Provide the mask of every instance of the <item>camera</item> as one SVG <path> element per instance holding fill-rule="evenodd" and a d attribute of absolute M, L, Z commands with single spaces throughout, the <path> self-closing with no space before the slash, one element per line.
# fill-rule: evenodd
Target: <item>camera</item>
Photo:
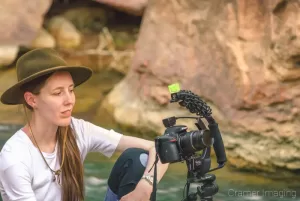
<path fill-rule="evenodd" d="M 188 127 L 183 125 L 171 125 L 167 123 L 172 119 L 174 119 L 177 117 L 171 117 L 163 120 L 165 126 L 167 127 L 164 134 L 161 136 L 156 138 L 157 151 L 160 159 L 162 163 L 173 163 L 180 162 L 186 160 L 190 157 L 196 152 L 202 150 L 207 147 L 211 145 L 210 131 L 208 129 L 188 131 Z"/>
<path fill-rule="evenodd" d="M 167 163 L 186 162 L 188 172 L 187 175 L 186 191 L 184 195 L 183 201 L 196 201 L 198 195 L 201 201 L 212 201 L 214 196 L 218 191 L 218 186 L 215 182 L 216 176 L 208 173 L 224 167 L 227 159 L 221 134 L 217 123 L 212 116 L 211 108 L 198 96 L 187 90 L 180 90 L 178 85 L 174 87 L 174 85 L 169 88 L 171 95 L 171 103 L 178 102 L 180 106 L 186 107 L 191 113 L 195 113 L 197 117 L 170 117 L 163 119 L 163 123 L 166 128 L 162 136 L 155 137 L 156 159 L 154 169 L 154 183 L 151 201 L 155 201 L 156 181 L 157 172 L 156 165 L 159 158 L 162 163 Z M 188 127 L 184 125 L 176 125 L 176 119 L 188 118 L 196 120 L 195 124 L 198 130 L 194 130 L 188 131 Z M 211 159 L 210 155 L 212 146 L 213 146 L 218 165 L 217 167 L 211 169 Z M 189 194 L 189 188 L 191 183 L 197 183 L 201 184 L 197 188 L 197 192 Z M 203 118 L 208 122 L 208 129 L 202 120 Z M 202 150 L 201 154 L 197 153 Z"/>

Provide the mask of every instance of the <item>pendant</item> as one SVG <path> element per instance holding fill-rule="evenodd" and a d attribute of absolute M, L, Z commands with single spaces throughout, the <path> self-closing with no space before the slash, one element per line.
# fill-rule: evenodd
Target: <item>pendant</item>
<path fill-rule="evenodd" d="M 57 181 L 57 184 L 61 186 L 60 175 L 61 171 L 59 170 L 54 172 L 53 173 L 53 177 L 52 181 L 55 182 Z"/>
<path fill-rule="evenodd" d="M 54 173 L 53 172 L 53 176 L 52 181 L 55 182 L 56 181 L 56 177 Z"/>

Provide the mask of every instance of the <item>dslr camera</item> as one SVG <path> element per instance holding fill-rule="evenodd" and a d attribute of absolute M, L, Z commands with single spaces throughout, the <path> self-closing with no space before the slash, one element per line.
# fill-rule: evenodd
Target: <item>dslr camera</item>
<path fill-rule="evenodd" d="M 169 163 L 186 162 L 188 172 L 187 173 L 187 179 L 185 196 L 182 201 L 196 201 L 198 195 L 201 201 L 213 201 L 213 195 L 218 192 L 218 186 L 215 182 L 215 175 L 206 173 L 225 167 L 226 159 L 226 155 L 224 145 L 218 125 L 212 116 L 211 108 L 198 96 L 190 91 L 184 90 L 180 90 L 178 84 L 175 91 L 170 90 L 171 94 L 171 103 L 177 102 L 182 106 L 187 108 L 192 113 L 194 113 L 198 116 L 192 117 L 175 117 L 175 116 L 163 119 L 163 123 L 166 128 L 164 134 L 155 138 L 155 144 L 157 155 L 156 164 L 158 159 L 159 158 L 162 163 Z M 188 118 L 196 120 L 195 124 L 198 130 L 194 130 L 188 131 L 188 127 L 184 125 L 176 125 L 176 119 Z M 210 155 L 212 146 L 213 146 L 217 161 L 218 167 L 211 169 L 211 160 Z M 197 188 L 197 192 L 189 194 L 189 188 L 191 183 L 197 183 L 201 184 Z M 208 122 L 208 129 L 202 120 L 203 118 Z M 155 174 L 154 180 L 156 181 L 156 170 L 154 170 Z M 201 155 L 196 152 L 202 151 Z M 169 85 L 169 89 L 173 89 Z M 155 200 L 153 196 L 151 200 Z"/>

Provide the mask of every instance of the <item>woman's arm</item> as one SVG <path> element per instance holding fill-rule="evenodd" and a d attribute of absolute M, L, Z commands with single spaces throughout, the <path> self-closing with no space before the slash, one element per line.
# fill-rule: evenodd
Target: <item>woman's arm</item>
<path fill-rule="evenodd" d="M 15 164 L 5 169 L 1 169 L 0 172 L 0 178 L 2 185 L 3 189 L 1 191 L 2 196 L 4 200 L 8 200 L 15 201 L 13 200 L 24 201 L 36 201 L 35 195 L 31 187 L 31 182 L 28 167 L 23 164 L 22 162 Z"/>
<path fill-rule="evenodd" d="M 149 153 L 148 162 L 144 174 L 154 175 L 154 168 L 152 168 L 156 158 L 156 153 L 155 146 L 154 142 L 147 140 L 135 137 L 123 135 L 121 138 L 119 143 L 117 147 L 117 150 L 122 152 L 123 151 L 129 148 L 140 148 L 148 151 Z M 159 182 L 165 173 L 167 169 L 169 164 L 162 164 L 159 159 L 157 166 L 157 182 Z M 149 173 L 148 171 L 151 169 L 151 170 Z"/>

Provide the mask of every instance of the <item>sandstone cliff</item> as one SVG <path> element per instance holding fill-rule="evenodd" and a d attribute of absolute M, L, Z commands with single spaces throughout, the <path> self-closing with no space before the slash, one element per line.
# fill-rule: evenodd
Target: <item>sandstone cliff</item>
<path fill-rule="evenodd" d="M 136 53 L 130 70 L 125 79 L 117 85 L 109 95 L 106 104 L 113 106 L 114 117 L 123 124 L 155 131 L 162 133 L 164 129 L 161 120 L 169 115 L 188 114 L 184 109 L 180 109 L 174 105 L 167 105 L 170 98 L 167 85 L 178 81 L 184 89 L 192 90 L 210 103 L 213 109 L 213 113 L 220 123 L 229 161 L 233 165 L 241 168 L 267 170 L 273 172 L 284 169 L 295 170 L 300 170 L 300 129 L 299 122 L 300 92 L 299 83 L 300 71 L 299 15 L 300 5 L 295 1 L 254 0 L 224 1 L 218 0 L 190 1 L 178 1 L 152 0 L 145 11 L 144 19 L 136 47 Z"/>
<path fill-rule="evenodd" d="M 34 0 L 25 2 L 18 0 L 2 0 L 0 7 L 0 20 L 1 30 L 0 45 L 28 45 L 35 38 L 39 31 L 42 26 L 44 20 L 44 16 L 52 4 L 52 0 L 43 0 L 45 1 Z"/>

